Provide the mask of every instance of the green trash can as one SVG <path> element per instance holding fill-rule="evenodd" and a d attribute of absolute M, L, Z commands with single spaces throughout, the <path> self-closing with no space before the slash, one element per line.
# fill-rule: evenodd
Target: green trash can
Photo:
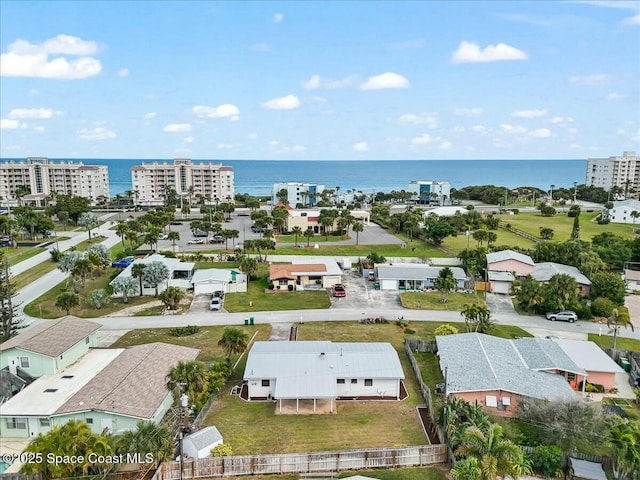
<path fill-rule="evenodd" d="M 245 327 L 247 325 L 249 325 L 249 319 L 247 318 L 244 319 L 244 323 Z"/>
<path fill-rule="evenodd" d="M 249 323 L 250 325 L 254 325 L 254 317 L 250 317 L 249 319 Z"/>

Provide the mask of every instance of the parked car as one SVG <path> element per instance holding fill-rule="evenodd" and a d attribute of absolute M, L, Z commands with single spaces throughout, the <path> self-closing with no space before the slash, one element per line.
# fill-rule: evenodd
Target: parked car
<path fill-rule="evenodd" d="M 209 237 L 208 242 L 211 243 L 224 243 L 225 241 L 224 237 L 220 235 L 215 235 L 211 237 Z"/>
<path fill-rule="evenodd" d="M 224 296 L 224 292 L 222 291 L 214 291 L 212 295 L 212 298 L 221 298 L 221 300 Z"/>
<path fill-rule="evenodd" d="M 341 284 L 337 284 L 332 287 L 332 293 L 333 297 L 345 297 L 346 295 L 346 291 L 345 287 Z"/>
<path fill-rule="evenodd" d="M 193 232 L 194 237 L 207 237 L 207 232 L 197 229 Z"/>
<path fill-rule="evenodd" d="M 578 318 L 577 314 L 573 311 L 567 310 L 558 310 L 560 311 L 547 312 L 545 316 L 546 316 L 547 320 L 556 321 L 556 320 L 561 321 L 566 321 L 572 323 L 577 322 Z"/>
<path fill-rule="evenodd" d="M 187 244 L 204 244 L 204 240 L 201 238 L 196 238 L 187 241 Z"/>
<path fill-rule="evenodd" d="M 125 257 L 120 259 L 113 262 L 112 263 L 112 267 L 121 268 L 125 268 L 127 267 L 134 262 L 135 258 L 136 257 Z"/>
<path fill-rule="evenodd" d="M 252 232 L 257 233 L 262 233 L 264 232 L 264 228 L 259 226 L 253 225 L 252 224 L 250 228 Z"/>
<path fill-rule="evenodd" d="M 167 240 L 168 238 L 168 234 L 160 234 L 158 238 L 160 240 Z"/>
<path fill-rule="evenodd" d="M 173 221 L 169 224 L 172 225 L 178 226 L 179 225 L 183 225 L 183 222 L 179 221 Z"/>
<path fill-rule="evenodd" d="M 209 310 L 212 311 L 218 311 L 222 309 L 223 302 L 222 298 L 217 297 L 213 297 L 210 302 Z"/>

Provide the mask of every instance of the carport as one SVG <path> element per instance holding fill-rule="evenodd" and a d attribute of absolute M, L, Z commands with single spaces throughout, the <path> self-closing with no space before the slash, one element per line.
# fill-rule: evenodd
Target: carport
<path fill-rule="evenodd" d="M 285 405 L 291 401 L 295 401 L 295 413 L 300 413 L 300 401 L 303 400 L 303 404 L 307 404 L 311 399 L 313 403 L 312 413 L 317 413 L 317 408 L 318 400 L 323 401 L 323 405 L 328 399 L 329 403 L 328 413 L 334 413 L 334 405 L 338 395 L 335 377 L 335 374 L 329 375 L 324 375 L 316 373 L 307 377 L 279 377 L 276 383 L 274 394 L 275 399 L 277 399 L 279 413 L 289 413 Z M 283 399 L 285 403 L 283 406 Z"/>

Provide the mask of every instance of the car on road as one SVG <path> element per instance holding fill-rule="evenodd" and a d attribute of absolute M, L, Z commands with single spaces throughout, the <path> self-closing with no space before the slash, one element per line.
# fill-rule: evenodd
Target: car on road
<path fill-rule="evenodd" d="M 204 244 L 204 240 L 201 238 L 196 238 L 194 239 L 189 240 L 188 239 L 187 244 L 193 245 L 191 244 Z"/>
<path fill-rule="evenodd" d="M 134 262 L 135 258 L 136 257 L 125 257 L 120 259 L 113 262 L 112 263 L 112 267 L 121 268 L 125 268 L 127 267 Z"/>
<path fill-rule="evenodd" d="M 577 314 L 573 311 L 567 310 L 559 310 L 557 311 L 547 312 L 545 316 L 547 320 L 556 321 L 556 320 L 561 321 L 566 321 L 572 323 L 577 322 L 578 318 Z"/>
<path fill-rule="evenodd" d="M 183 222 L 179 221 L 173 221 L 169 223 L 171 224 L 169 225 L 180 226 L 178 225 L 183 225 Z"/>
<path fill-rule="evenodd" d="M 258 226 L 254 224 L 250 228 L 252 232 L 257 233 L 263 233 L 265 229 L 263 228 L 265 227 Z"/>
<path fill-rule="evenodd" d="M 332 287 L 332 293 L 333 297 L 345 297 L 346 295 L 346 290 L 343 284 L 337 284 Z"/>
<path fill-rule="evenodd" d="M 211 311 L 218 311 L 222 309 L 223 302 L 222 298 L 218 297 L 213 297 L 210 302 L 209 309 Z"/>

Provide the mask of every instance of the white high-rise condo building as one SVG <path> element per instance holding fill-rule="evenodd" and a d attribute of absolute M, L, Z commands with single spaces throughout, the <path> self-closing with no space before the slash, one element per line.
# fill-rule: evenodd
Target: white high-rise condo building
<path fill-rule="evenodd" d="M 287 183 L 275 183 L 272 187 L 272 201 L 274 205 L 284 200 L 291 206 L 295 206 L 298 204 L 305 206 L 312 206 L 316 205 L 322 193 L 325 189 L 324 185 L 309 183 L 285 182 Z M 286 195 L 283 194 L 286 190 Z"/>
<path fill-rule="evenodd" d="M 195 203 L 198 194 L 206 197 L 209 204 L 223 202 L 233 202 L 235 197 L 234 186 L 234 174 L 233 167 L 210 162 L 194 162 L 189 159 L 174 159 L 172 163 L 162 162 L 143 163 L 142 165 L 131 167 L 132 187 L 137 205 L 148 206 L 162 205 L 168 188 L 174 189 L 178 197 L 185 201 Z"/>
<path fill-rule="evenodd" d="M 30 193 L 20 195 L 26 203 L 41 206 L 45 205 L 47 196 L 53 193 L 80 196 L 91 199 L 91 204 L 97 204 L 100 197 L 109 198 L 109 188 L 108 167 L 103 165 L 86 165 L 81 162 L 67 161 L 53 161 L 46 158 L 27 158 L 27 160 L 12 160 L 0 162 L 0 203 L 7 205 L 14 205 L 18 203 L 16 196 L 16 187 L 21 186 L 27 187 Z"/>
<path fill-rule="evenodd" d="M 436 203 L 440 205 L 450 204 L 450 193 L 451 187 L 449 182 L 435 181 L 410 181 L 407 191 L 413 194 L 412 200 L 423 203 Z"/>
<path fill-rule="evenodd" d="M 587 167 L 585 184 L 588 186 L 600 187 L 608 191 L 615 186 L 620 188 L 623 191 L 638 190 L 640 185 L 640 158 L 634 151 L 625 151 L 622 156 L 618 156 L 606 158 L 592 158 L 587 160 Z"/>

